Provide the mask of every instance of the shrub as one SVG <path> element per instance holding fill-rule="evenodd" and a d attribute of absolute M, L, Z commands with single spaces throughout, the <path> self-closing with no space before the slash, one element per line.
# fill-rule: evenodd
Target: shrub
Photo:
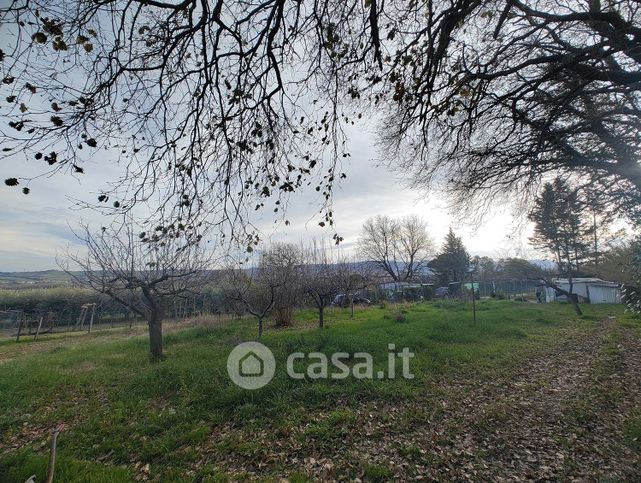
<path fill-rule="evenodd" d="M 640 314 L 641 312 L 641 291 L 636 287 L 625 284 L 622 289 L 622 300 L 626 305 L 628 311 L 633 313 Z"/>
<path fill-rule="evenodd" d="M 637 238 L 632 246 L 633 254 L 631 261 L 624 269 L 632 280 L 633 284 L 624 284 L 622 291 L 623 301 L 626 305 L 628 311 L 638 314 L 641 314 L 641 238 Z"/>
<path fill-rule="evenodd" d="M 294 311 L 294 306 L 282 306 L 276 308 L 273 315 L 275 327 L 288 327 L 293 325 Z"/>
<path fill-rule="evenodd" d="M 403 311 L 399 311 L 395 312 L 393 320 L 398 323 L 403 323 L 407 321 L 406 314 L 405 316 L 406 312 L 405 310 L 401 310 Z"/>

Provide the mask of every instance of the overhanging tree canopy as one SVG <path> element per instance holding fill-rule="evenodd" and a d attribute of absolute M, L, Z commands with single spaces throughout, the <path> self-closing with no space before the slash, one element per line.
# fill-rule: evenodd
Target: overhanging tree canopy
<path fill-rule="evenodd" d="M 162 209 L 183 220 L 205 213 L 212 222 L 244 221 L 247 209 L 261 208 L 268 197 L 283 198 L 310 183 L 321 196 L 322 224 L 332 223 L 331 191 L 341 174 L 337 163 L 346 156 L 341 127 L 368 111 L 383 113 L 382 148 L 418 188 L 440 183 L 462 204 L 479 199 L 487 201 L 516 189 L 534 192 L 541 176 L 554 173 L 572 177 L 575 183 L 595 186 L 614 210 L 636 214 L 641 192 L 641 169 L 638 162 L 641 25 L 637 4 L 634 0 L 576 2 L 451 0 L 418 2 L 366 0 L 301 2 L 284 0 L 82 1 L 16 0 L 2 8 L 2 113 L 9 123 L 2 129 L 2 154 L 82 174 L 86 157 L 105 152 L 105 160 L 121 159 L 126 170 L 120 182 L 100 195 L 99 200 L 120 211 L 158 195 Z M 28 188 L 18 169 L 5 183 Z"/>
<path fill-rule="evenodd" d="M 592 187 L 616 210 L 633 214 L 638 208 L 641 190 L 641 166 L 639 162 L 639 106 L 641 29 L 637 3 L 632 1 L 549 2 L 544 0 L 492 2 L 462 0 L 453 2 L 427 2 L 424 30 L 418 28 L 402 36 L 401 60 L 392 70 L 400 100 L 390 111 L 396 122 L 386 136 L 387 146 L 402 158 L 401 169 L 412 171 L 416 186 L 423 186 L 437 178 L 443 180 L 460 203 L 466 204 L 471 193 L 486 202 L 517 190 L 533 192 L 538 187 L 540 178 L 553 173 L 571 177 L 575 183 Z"/>

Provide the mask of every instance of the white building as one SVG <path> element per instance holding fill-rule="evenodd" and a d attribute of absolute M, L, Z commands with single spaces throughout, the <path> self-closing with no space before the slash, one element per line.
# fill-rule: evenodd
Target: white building
<path fill-rule="evenodd" d="M 572 278 L 572 288 L 571 293 L 577 294 L 579 298 L 579 302 L 594 304 L 613 303 L 621 303 L 621 292 L 619 284 L 595 278 Z M 563 300 L 567 297 L 556 293 L 555 289 L 547 287 L 545 291 L 546 302 L 553 302 L 557 300 Z M 554 282 L 564 291 L 570 292 L 570 283 L 569 279 L 555 279 Z"/>

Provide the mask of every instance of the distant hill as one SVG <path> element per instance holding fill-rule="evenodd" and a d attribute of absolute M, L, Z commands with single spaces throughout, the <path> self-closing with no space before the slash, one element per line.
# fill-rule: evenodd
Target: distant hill
<path fill-rule="evenodd" d="M 529 262 L 535 265 L 544 270 L 549 270 L 547 271 L 555 270 L 557 267 L 557 263 L 551 260 L 539 259 L 530 259 Z"/>
<path fill-rule="evenodd" d="M 15 285 L 28 285 L 41 286 L 62 285 L 70 283 L 73 279 L 66 273 L 59 270 L 44 270 L 46 271 L 23 272 L 0 272 L 0 287 Z"/>
<path fill-rule="evenodd" d="M 43 271 L 19 272 L 0 272 L 0 288 L 25 287 L 29 286 L 34 287 L 43 287 L 69 284 L 73 282 L 72 277 L 66 273 L 60 270 L 45 270 Z M 374 262 L 368 261 L 355 262 L 355 268 L 364 270 L 377 275 L 383 278 L 387 276 Z M 543 269 L 548 270 L 554 269 L 556 265 L 553 261 L 547 260 L 527 260 L 531 263 Z M 434 272 L 427 267 L 423 267 L 421 273 L 426 276 L 433 276 Z M 212 271 L 217 273 L 217 270 Z"/>

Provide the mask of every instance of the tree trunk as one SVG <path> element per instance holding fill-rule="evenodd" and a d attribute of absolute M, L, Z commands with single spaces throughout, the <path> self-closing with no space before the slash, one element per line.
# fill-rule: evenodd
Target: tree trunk
<path fill-rule="evenodd" d="M 319 308 L 319 327 L 322 328 L 324 327 L 324 305 L 320 305 Z"/>
<path fill-rule="evenodd" d="M 572 304 L 577 315 L 580 316 L 582 315 L 582 312 L 578 304 L 578 295 L 574 294 L 573 291 L 573 280 L 571 276 L 569 279 L 569 288 L 570 286 L 569 294 L 565 296 L 569 299 L 567 300 Z"/>
<path fill-rule="evenodd" d="M 165 357 L 163 356 L 162 337 L 162 320 L 164 315 L 162 307 L 159 303 L 154 294 L 149 286 L 143 286 L 142 289 L 143 294 L 149 305 L 150 310 L 148 322 L 150 345 L 150 358 L 154 361 L 161 360 Z"/>
<path fill-rule="evenodd" d="M 351 295 L 350 296 L 350 318 L 353 318 L 354 316 L 354 298 L 353 294 Z"/>
<path fill-rule="evenodd" d="M 162 334 L 162 319 L 156 314 L 152 314 L 148 322 L 150 343 L 150 356 L 152 360 L 163 360 Z"/>
<path fill-rule="evenodd" d="M 549 287 L 554 289 L 560 293 L 566 296 L 568 302 L 572 304 L 575 311 L 578 316 L 583 316 L 582 312 L 578 304 L 578 297 L 574 294 L 572 294 L 572 283 L 570 286 L 570 290 L 569 292 L 562 289 L 556 284 L 544 279 L 543 281 L 546 287 Z"/>
<path fill-rule="evenodd" d="M 258 319 L 258 334 L 259 338 L 262 337 L 263 331 L 263 319 L 264 318 L 260 317 Z"/>
<path fill-rule="evenodd" d="M 596 212 L 593 206 L 593 228 L 594 250 L 594 256 L 595 270 L 597 277 L 599 274 L 599 261 L 598 242 L 597 225 Z"/>
<path fill-rule="evenodd" d="M 575 294 L 571 294 L 567 297 L 572 305 L 573 305 L 575 312 L 578 316 L 583 316 L 582 311 L 579 306 L 577 301 L 579 297 Z"/>

